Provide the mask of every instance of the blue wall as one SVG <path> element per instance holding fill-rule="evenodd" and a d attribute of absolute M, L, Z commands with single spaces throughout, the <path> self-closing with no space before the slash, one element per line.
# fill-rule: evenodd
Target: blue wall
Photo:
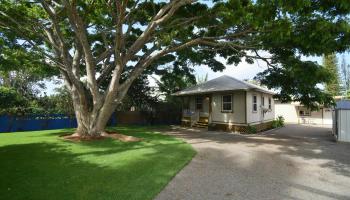
<path fill-rule="evenodd" d="M 74 116 L 73 117 L 61 114 L 51 114 L 47 115 L 34 115 L 16 116 L 4 115 L 0 115 L 0 132 L 9 132 L 24 131 L 47 130 L 52 129 L 73 128 L 77 128 L 77 122 Z M 116 119 L 114 114 L 113 114 L 108 124 L 108 125 L 113 126 L 111 125 L 116 125 Z"/>

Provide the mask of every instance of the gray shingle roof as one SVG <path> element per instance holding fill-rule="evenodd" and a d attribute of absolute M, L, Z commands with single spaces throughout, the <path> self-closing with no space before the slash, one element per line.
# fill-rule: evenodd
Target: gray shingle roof
<path fill-rule="evenodd" d="M 230 76 L 225 75 L 220 77 L 219 77 L 203 83 L 195 86 L 190 87 L 178 92 L 174 93 L 173 95 L 177 96 L 181 96 L 199 94 L 218 92 L 226 91 L 243 90 L 247 91 L 249 90 L 258 91 L 270 94 L 274 94 L 275 93 L 259 86 L 239 80 Z"/>

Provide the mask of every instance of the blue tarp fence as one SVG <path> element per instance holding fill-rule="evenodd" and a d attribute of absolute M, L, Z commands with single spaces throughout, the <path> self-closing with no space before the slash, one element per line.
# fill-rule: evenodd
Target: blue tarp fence
<path fill-rule="evenodd" d="M 22 116 L 4 115 L 0 115 L 0 133 L 3 132 L 29 131 L 54 129 L 71 128 L 77 128 L 77 122 L 74 116 L 70 116 L 62 114 L 49 114 L 47 115 L 43 114 L 38 115 L 26 115 Z M 108 123 L 109 126 L 116 125 L 116 118 L 114 113 Z"/>

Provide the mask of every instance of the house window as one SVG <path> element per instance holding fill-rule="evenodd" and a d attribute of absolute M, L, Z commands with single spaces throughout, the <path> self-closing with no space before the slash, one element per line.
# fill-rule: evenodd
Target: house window
<path fill-rule="evenodd" d="M 272 99 L 270 97 L 268 100 L 268 107 L 271 111 L 272 107 Z"/>
<path fill-rule="evenodd" d="M 261 98 L 261 104 L 263 108 L 265 105 L 265 99 L 263 95 Z"/>
<path fill-rule="evenodd" d="M 203 106 L 203 98 L 201 97 L 196 97 L 195 101 L 196 103 L 196 110 L 202 110 Z"/>
<path fill-rule="evenodd" d="M 311 116 L 311 112 L 308 110 L 300 110 L 299 113 L 300 116 Z"/>
<path fill-rule="evenodd" d="M 253 95 L 253 106 L 252 104 L 253 108 L 253 112 L 257 112 L 257 96 L 255 95 Z"/>
<path fill-rule="evenodd" d="M 222 112 L 232 112 L 232 106 L 233 108 L 232 103 L 233 103 L 232 99 L 232 95 L 223 95 L 222 98 Z"/>

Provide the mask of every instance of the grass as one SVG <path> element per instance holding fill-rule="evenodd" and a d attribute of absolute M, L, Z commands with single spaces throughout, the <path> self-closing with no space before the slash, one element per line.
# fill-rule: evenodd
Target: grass
<path fill-rule="evenodd" d="M 95 141 L 88 141 L 76 143 L 63 140 L 58 135 L 66 134 L 68 130 L 53 130 L 29 132 L 5 133 L 0 133 L 0 191 L 1 199 L 77 199 L 114 199 L 143 200 L 152 199 L 163 189 L 173 176 L 187 164 L 195 154 L 193 148 L 188 144 L 173 137 L 163 135 L 156 132 L 151 127 L 131 127 L 116 127 L 111 129 L 124 134 L 144 138 L 142 142 L 126 143 L 110 139 Z"/>

